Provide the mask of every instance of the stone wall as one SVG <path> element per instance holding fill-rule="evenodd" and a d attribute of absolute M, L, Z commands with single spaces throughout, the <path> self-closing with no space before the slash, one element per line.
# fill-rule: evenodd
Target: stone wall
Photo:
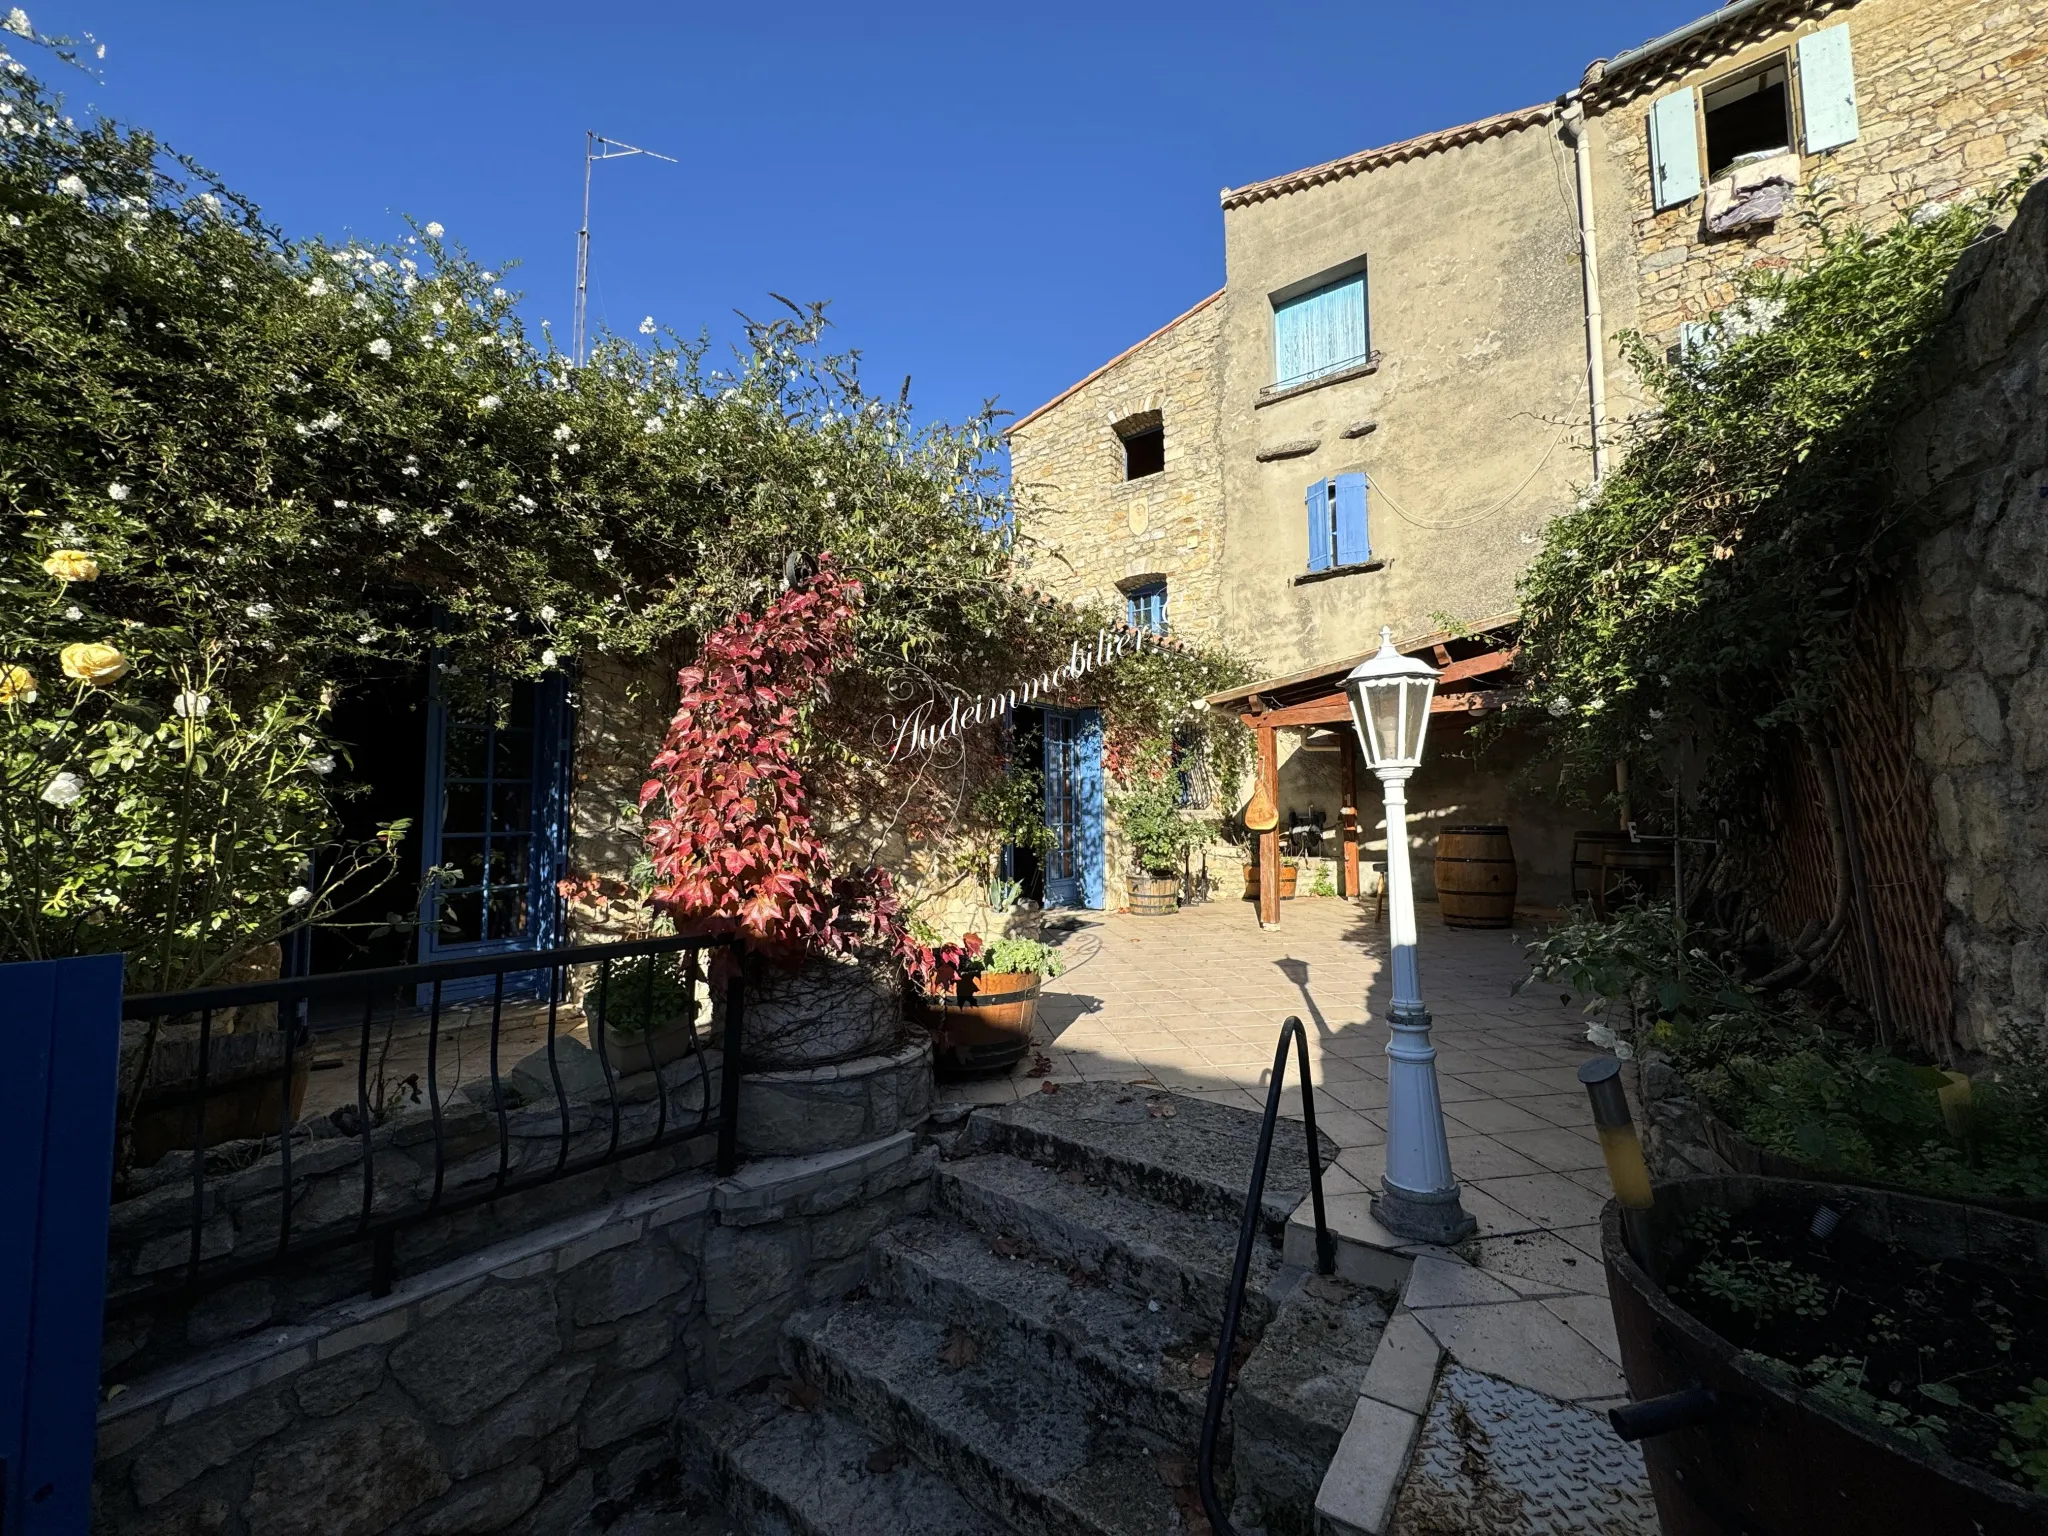
<path fill-rule="evenodd" d="M 1960 320 L 1930 370 L 1931 405 L 1906 424 L 1895 445 L 1899 494 L 1932 517 L 1936 529 L 1919 546 L 1909 589 L 1906 664 L 1918 711 L 1915 751 L 1931 777 L 1936 837 L 1945 873 L 1946 947 L 1957 976 L 1957 1036 L 1966 1049 L 1980 1049 L 2001 1035 L 2041 1029 L 2048 1006 L 2048 303 L 2048 185 L 2030 192 L 2005 235 L 1978 246 L 1956 277 L 1963 296 Z"/>
<path fill-rule="evenodd" d="M 1654 99 L 1685 86 L 1698 88 L 1793 48 L 1798 37 L 1835 24 L 1849 25 L 1859 122 L 1859 138 L 1819 156 L 1800 156 L 1802 191 L 1823 186 L 1840 212 L 1862 224 L 1879 225 L 1928 202 L 1948 202 L 1999 186 L 2048 135 L 2048 4 L 2040 0 L 1867 0 L 1849 3 L 1784 4 L 1741 30 L 1756 40 L 1710 49 L 1674 48 L 1621 79 L 1601 81 L 1588 91 L 1597 180 L 1623 186 L 1635 251 L 1627 265 L 1602 258 L 1604 299 L 1610 331 L 1633 325 L 1659 346 L 1675 342 L 1681 321 L 1704 319 L 1731 300 L 1735 277 L 1745 268 L 1782 266 L 1813 251 L 1816 236 L 1796 215 L 1718 239 L 1704 234 L 1702 198 L 1658 212 L 1650 195 L 1647 116 Z M 1620 380 L 1610 415 L 1630 414 L 1626 382 Z"/>
<path fill-rule="evenodd" d="M 909 1132 L 842 1153 L 753 1163 L 728 1180 L 695 1173 L 664 1179 L 636 1193 L 405 1281 L 383 1300 L 350 1299 L 300 1323 L 229 1343 L 176 1369 L 125 1382 L 102 1408 L 93 1529 L 97 1536 L 367 1536 L 388 1530 L 424 1536 L 511 1531 L 537 1536 L 610 1524 L 626 1501 L 653 1509 L 677 1476 L 677 1408 L 692 1392 L 725 1393 L 775 1368 L 781 1325 L 793 1310 L 841 1296 L 862 1280 L 868 1239 L 926 1204 L 935 1151 L 916 1151 Z"/>
<path fill-rule="evenodd" d="M 1222 493 L 1217 460 L 1217 349 L 1221 295 L 1206 299 L 1050 404 L 1020 420 L 1008 434 L 1013 482 L 1018 500 L 1019 563 L 1027 582 L 1062 599 L 1122 604 L 1120 585 L 1139 578 L 1163 578 L 1168 584 L 1169 621 L 1174 633 L 1199 642 L 1216 638 L 1220 614 L 1217 590 Z M 1115 425 L 1156 412 L 1164 430 L 1165 470 L 1136 480 L 1126 480 L 1123 450 Z"/>

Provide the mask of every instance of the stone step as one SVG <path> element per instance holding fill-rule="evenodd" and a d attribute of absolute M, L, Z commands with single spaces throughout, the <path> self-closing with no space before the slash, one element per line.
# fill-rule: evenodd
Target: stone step
<path fill-rule="evenodd" d="M 1276 1531 L 1312 1529 L 1318 1491 L 1351 1419 L 1397 1299 L 1393 1293 L 1356 1286 L 1340 1278 L 1290 1271 L 1285 1278 L 1276 1314 L 1241 1369 L 1229 1404 L 1234 1482 L 1242 1521 Z"/>
<path fill-rule="evenodd" d="M 975 1149 L 1006 1152 L 1061 1168 L 1081 1168 L 1094 1182 L 1181 1209 L 1240 1220 L 1250 1182 L 1262 1116 L 1255 1112 L 1160 1089 L 1109 1083 L 1058 1084 L 1057 1091 L 1036 1093 L 1012 1104 L 979 1109 L 969 1119 L 967 1141 Z M 1300 1122 L 1283 1119 L 1276 1127 L 1261 1206 L 1268 1225 L 1277 1232 L 1311 1189 L 1306 1141 Z M 1338 1154 L 1334 1141 L 1320 1135 L 1321 1165 L 1328 1168 Z M 1299 1104 L 1298 1086 L 1290 1103 Z"/>
<path fill-rule="evenodd" d="M 964 1341 L 971 1333 L 870 1299 L 792 1318 L 786 1336 L 793 1371 L 878 1440 L 904 1447 L 986 1513 L 995 1514 L 1023 1536 L 1159 1536 L 1183 1528 L 1168 1477 L 1184 1480 L 1188 1457 L 1124 1425 L 1083 1411 L 1068 1395 L 1001 1352 Z"/>
<path fill-rule="evenodd" d="M 998 1251 L 985 1232 L 928 1218 L 906 1223 L 881 1234 L 870 1246 L 870 1285 L 874 1295 L 924 1317 L 963 1327 L 986 1347 L 1031 1367 L 1090 1412 L 1127 1418 L 1175 1444 L 1195 1442 L 1199 1428 L 1218 1324 L 1174 1306 L 1159 1305 L 1110 1287 L 1096 1274 L 1057 1259 Z"/>
<path fill-rule="evenodd" d="M 972 1506 L 944 1479 L 896 1447 L 887 1447 L 821 1403 L 806 1412 L 791 1407 L 780 1388 L 721 1400 L 699 1400 L 687 1406 L 677 1422 L 700 1470 L 704 1468 L 734 1531 L 751 1536 L 1016 1536 L 1009 1527 Z"/>
<path fill-rule="evenodd" d="M 1089 1183 L 1079 1167 L 1064 1170 L 1010 1156 L 986 1154 L 939 1165 L 936 1190 L 940 1207 L 990 1236 L 1006 1236 L 1048 1261 L 1101 1275 L 1112 1288 L 1186 1312 L 1219 1328 L 1238 1238 L 1238 1220 L 1220 1215 L 1168 1207 L 1099 1183 Z M 1256 1339 L 1271 1314 L 1266 1292 L 1282 1260 L 1276 1243 L 1261 1237 L 1254 1241 L 1242 1325 L 1243 1337 Z"/>

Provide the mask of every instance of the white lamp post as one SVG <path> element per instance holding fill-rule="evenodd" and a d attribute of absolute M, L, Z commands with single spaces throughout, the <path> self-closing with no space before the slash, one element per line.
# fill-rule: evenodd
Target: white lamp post
<path fill-rule="evenodd" d="M 1387 874 L 1392 964 L 1386 1165 L 1380 1194 L 1371 1201 L 1374 1215 L 1390 1231 L 1415 1240 L 1450 1245 L 1472 1234 L 1477 1222 L 1463 1210 L 1451 1167 L 1429 1033 L 1430 1016 L 1422 1005 L 1416 956 L 1416 931 L 1406 826 L 1406 782 L 1420 762 L 1437 672 L 1425 663 L 1395 651 L 1390 628 L 1382 628 L 1382 649 L 1350 672 L 1345 684 L 1355 725 L 1367 763 L 1383 785 L 1387 835 Z"/>

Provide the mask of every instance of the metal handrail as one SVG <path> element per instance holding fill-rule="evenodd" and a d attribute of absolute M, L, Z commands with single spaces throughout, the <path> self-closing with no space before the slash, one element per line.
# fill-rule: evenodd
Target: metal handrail
<path fill-rule="evenodd" d="M 1329 1276 L 1335 1269 L 1334 1243 L 1327 1227 L 1316 1124 L 1305 1028 L 1297 1015 L 1285 1019 L 1278 1042 L 1219 1340 L 1211 1375 L 1200 1438 L 1197 1465 L 1198 1488 L 1203 1508 L 1217 1536 L 1239 1536 L 1223 1509 L 1214 1484 L 1214 1456 L 1230 1382 L 1230 1374 L 1255 1236 L 1260 1222 L 1263 1192 L 1283 1086 L 1290 1037 L 1297 1047 L 1316 1236 L 1317 1272 Z"/>

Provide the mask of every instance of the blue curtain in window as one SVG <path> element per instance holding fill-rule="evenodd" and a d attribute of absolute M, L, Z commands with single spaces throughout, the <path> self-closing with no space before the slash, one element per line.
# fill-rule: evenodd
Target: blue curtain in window
<path fill-rule="evenodd" d="M 1276 383 L 1289 384 L 1321 376 L 1366 359 L 1369 351 L 1364 273 L 1275 307 Z"/>

